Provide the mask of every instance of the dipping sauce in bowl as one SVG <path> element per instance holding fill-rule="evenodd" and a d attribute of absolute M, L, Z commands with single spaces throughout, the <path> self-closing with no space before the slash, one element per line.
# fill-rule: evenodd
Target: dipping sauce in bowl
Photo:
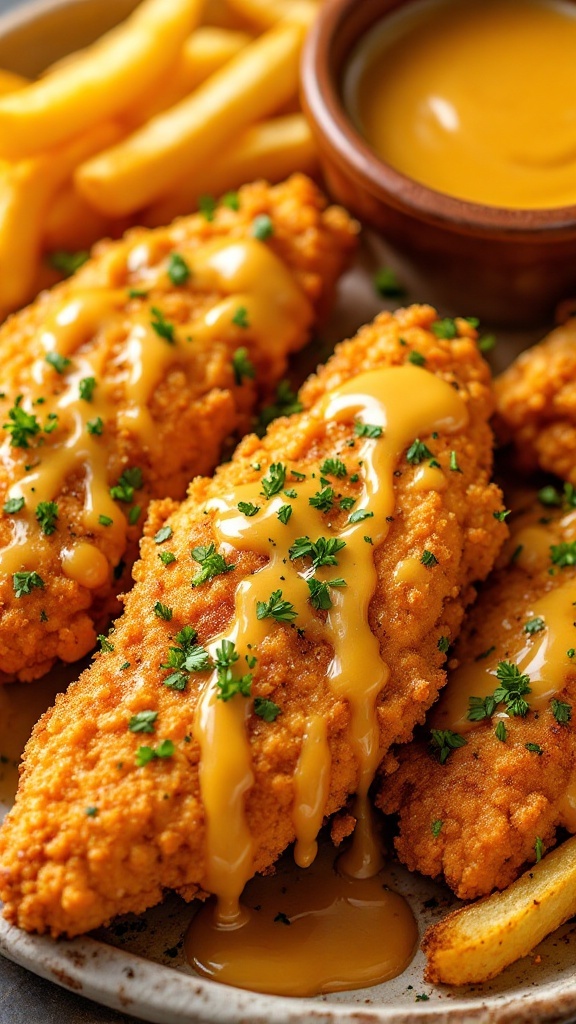
<path fill-rule="evenodd" d="M 344 101 L 355 123 L 377 154 L 402 173 L 434 189 L 462 199 L 495 206 L 531 209 L 568 206 L 576 202 L 576 5 L 566 0 L 430 0 L 404 6 L 379 23 L 356 45 L 344 75 Z"/>

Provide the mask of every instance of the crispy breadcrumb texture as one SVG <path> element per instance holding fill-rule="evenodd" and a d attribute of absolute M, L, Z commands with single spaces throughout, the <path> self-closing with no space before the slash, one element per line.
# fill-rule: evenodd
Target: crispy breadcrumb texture
<path fill-rule="evenodd" d="M 539 837 L 545 850 L 554 845 L 559 825 L 575 831 L 576 819 L 565 796 L 568 784 L 573 784 L 576 768 L 576 737 L 573 720 L 558 722 L 551 702 L 523 717 L 505 717 L 505 741 L 496 736 L 497 718 L 483 720 L 464 736 L 468 744 L 452 751 L 444 764 L 439 763 L 427 742 L 417 741 L 399 752 L 400 769 L 391 777 L 381 781 L 376 803 L 386 814 L 399 813 L 399 832 L 394 842 L 399 856 L 409 869 L 433 877 L 441 876 L 461 899 L 472 899 L 506 887 L 520 874 L 525 865 L 536 861 L 536 841 Z M 490 577 L 477 602 L 466 619 L 450 667 L 473 662 L 495 648 L 494 659 L 513 661 L 513 650 L 537 600 L 576 577 L 576 568 L 568 566 L 550 575 L 550 559 L 529 558 L 523 566 L 514 561 L 515 541 L 513 535 L 503 552 L 499 567 Z M 572 517 L 546 509 L 550 543 L 557 544 L 573 540 Z M 564 686 L 553 698 L 572 707 L 576 698 L 576 666 L 566 671 Z M 544 510 L 538 503 L 520 518 L 520 526 L 540 521 Z M 442 715 L 443 697 L 431 716 L 430 727 L 450 727 Z"/>
<path fill-rule="evenodd" d="M 518 467 L 527 472 L 539 469 L 551 472 L 576 485 L 576 318 L 572 318 L 547 336 L 541 343 L 522 353 L 516 360 L 495 382 L 497 413 L 495 422 L 497 434 L 503 442 L 512 442 Z"/>
<path fill-rule="evenodd" d="M 91 259 L 72 279 L 41 295 L 33 305 L 10 318 L 0 330 L 3 396 L 0 400 L 0 422 L 6 422 L 8 411 L 17 396 L 30 390 L 32 364 L 45 356 L 40 334 L 47 323 L 86 290 L 112 288 L 125 295 L 119 307 L 119 320 L 105 323 L 86 340 L 83 350 L 99 349 L 103 357 L 100 385 L 114 386 L 114 421 L 106 423 L 102 443 L 107 449 L 109 483 L 114 485 L 128 466 L 142 469 L 145 484 L 136 497 L 143 512 L 137 524 L 128 526 L 126 543 L 102 529 L 96 535 L 83 522 L 84 487 L 83 471 L 72 474 L 54 497 L 58 504 L 57 530 L 46 540 L 47 558 L 40 575 L 46 585 L 19 599 L 14 594 L 11 577 L 0 580 L 0 683 L 16 679 L 28 682 L 46 673 L 57 659 L 74 662 L 94 647 L 97 633 L 119 609 L 114 596 L 129 585 L 131 567 L 137 555 L 145 509 L 151 498 L 183 498 L 191 478 L 211 472 L 219 460 L 224 444 L 231 435 L 247 432 L 256 403 L 267 401 L 285 371 L 290 351 L 273 336 L 263 341 L 233 325 L 215 332 L 209 347 L 201 344 L 188 352 L 186 360 L 174 363 L 155 388 L 149 407 L 155 446 L 144 445 L 124 415 L 130 403 L 129 375 L 124 371 L 130 360 L 129 333 L 143 306 L 160 309 L 174 326 L 194 322 L 224 297 L 196 286 L 193 275 L 182 287 L 151 286 L 148 275 L 175 251 L 190 253 L 213 240 L 250 238 L 255 217 L 268 214 L 274 231 L 266 243 L 288 267 L 311 304 L 310 322 L 293 344 L 293 350 L 305 345 L 314 321 L 328 310 L 338 278 L 355 248 L 357 226 L 341 208 L 329 207 L 315 185 L 301 174 L 274 188 L 260 182 L 243 187 L 238 194 L 238 211 L 219 205 L 211 221 L 199 214 L 176 221 L 171 227 L 153 230 L 135 228 L 120 242 L 100 242 L 95 248 Z M 88 541 L 105 555 L 109 568 L 107 584 L 93 591 L 66 576 L 61 567 L 61 552 L 71 539 Z M 16 458 L 6 439 L 4 459 L 0 465 L 0 510 L 7 492 L 38 454 L 25 452 Z M 257 376 L 237 381 L 231 358 L 239 346 L 245 346 Z M 10 544 L 15 518 L 0 512 L 0 548 Z M 43 394 L 57 393 L 61 378 L 55 372 L 43 388 Z M 145 293 L 130 296 L 130 289 Z"/>
<path fill-rule="evenodd" d="M 201 684 L 191 676 L 184 694 L 166 688 L 159 665 L 165 661 L 171 637 L 185 625 L 193 624 L 203 644 L 230 625 L 237 585 L 265 564 L 265 557 L 247 550 L 234 553 L 235 568 L 194 589 L 190 584 L 196 568 L 189 549 L 216 542 L 211 513 L 205 512 L 207 498 L 229 493 L 238 484 L 260 480 L 272 463 L 282 460 L 312 473 L 324 458 L 350 449 L 354 425 L 308 417 L 307 411 L 273 423 L 263 441 L 252 435 L 242 441 L 232 461 L 220 467 L 213 479 L 197 478 L 180 508 L 168 501 L 153 503 L 134 576 L 136 581 L 110 639 L 115 650 L 101 655 L 38 724 L 27 747 L 18 796 L 0 834 L 0 891 L 6 919 L 30 931 L 75 935 L 87 931 L 127 911 L 140 912 L 159 901 L 166 889 L 177 889 L 188 899 L 205 888 L 204 819 L 198 776 L 199 749 L 191 733 Z M 407 741 L 446 680 L 437 638 L 456 635 L 475 580 L 488 574 L 507 531 L 494 516 L 502 501 L 499 489 L 491 483 L 492 437 L 488 421 L 492 411 L 491 378 L 471 332 L 452 341 L 438 339 L 430 329 L 437 315 L 427 306 L 383 314 L 338 348 L 332 360 L 301 390 L 305 409 L 312 409 L 327 391 L 366 369 L 404 364 L 416 350 L 425 358 L 427 369 L 455 386 L 469 410 L 469 424 L 456 435 L 422 438 L 446 468 L 447 488 L 419 494 L 410 486 L 417 468 L 402 457 L 394 476 L 396 509 L 386 542 L 373 551 L 379 581 L 369 609 L 369 621 L 392 675 L 377 704 L 382 758 L 394 742 Z M 294 774 L 310 709 L 326 719 L 332 763 L 327 816 L 344 807 L 357 786 L 358 769 L 348 735 L 349 705 L 332 693 L 327 676 L 332 650 L 326 642 L 315 641 L 278 622 L 259 647 L 251 695 L 273 700 L 282 710 L 272 724 L 250 713 L 247 725 L 253 760 L 254 784 L 246 799 L 247 820 L 255 845 L 254 872 L 266 870 L 293 839 Z M 143 739 L 127 730 L 130 717 L 147 708 L 158 711 L 155 742 L 169 738 L 175 745 L 174 756 L 137 768 L 134 756 Z M 436 552 L 439 563 L 415 583 L 395 579 L 397 562 L 428 547 Z M 162 566 L 155 534 L 164 523 L 173 530 L 166 544 L 177 560 Z M 171 623 L 158 619 L 152 611 L 157 600 L 174 609 Z M 449 449 L 458 451 L 459 471 L 448 470 Z M 337 839 L 350 829 L 343 817 Z"/>

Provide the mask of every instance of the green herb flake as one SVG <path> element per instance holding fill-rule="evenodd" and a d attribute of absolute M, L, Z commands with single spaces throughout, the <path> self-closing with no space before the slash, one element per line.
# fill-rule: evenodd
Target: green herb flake
<path fill-rule="evenodd" d="M 572 706 L 556 699 L 551 700 L 551 709 L 554 717 L 559 724 L 566 724 L 571 721 L 572 713 Z"/>
<path fill-rule="evenodd" d="M 170 539 L 173 535 L 173 531 L 171 525 L 166 525 L 161 527 L 154 536 L 154 541 L 157 545 L 161 544 Z"/>
<path fill-rule="evenodd" d="M 426 363 L 426 357 L 418 351 L 414 350 L 408 354 L 408 362 L 418 367 L 423 367 Z"/>
<path fill-rule="evenodd" d="M 569 542 L 563 542 L 557 545 L 550 545 L 550 556 L 552 564 L 556 565 L 562 568 L 576 565 L 576 540 Z"/>
<path fill-rule="evenodd" d="M 114 644 L 110 641 L 103 634 L 97 635 L 97 641 L 99 645 L 101 653 L 112 653 L 115 649 Z"/>
<path fill-rule="evenodd" d="M 296 619 L 297 613 L 294 607 L 290 602 L 283 600 L 282 595 L 282 591 L 278 589 L 273 592 L 267 602 L 258 601 L 256 606 L 257 610 L 257 619 L 262 620 L 268 618 L 272 618 L 279 622 L 288 623 Z"/>
<path fill-rule="evenodd" d="M 141 746 L 136 753 L 135 758 L 137 767 L 144 767 L 154 760 L 159 759 L 166 759 L 172 757 L 175 751 L 175 747 L 173 742 L 169 740 L 163 740 L 155 749 L 148 746 Z"/>
<path fill-rule="evenodd" d="M 70 277 L 88 261 L 90 257 L 89 251 L 80 251 L 73 253 L 63 250 L 58 250 L 49 255 L 48 261 L 51 266 L 65 277 Z"/>
<path fill-rule="evenodd" d="M 119 501 L 126 503 L 130 503 L 133 499 L 135 491 L 141 489 L 143 485 L 143 477 L 142 470 L 138 467 L 129 467 L 124 470 L 119 479 L 117 484 L 110 488 L 110 494 L 113 499 Z"/>
<path fill-rule="evenodd" d="M 286 466 L 281 463 L 272 463 L 269 468 L 267 475 L 262 478 L 262 493 L 266 498 L 270 498 L 284 489 L 286 474 Z"/>
<path fill-rule="evenodd" d="M 287 504 L 284 504 L 279 507 L 277 514 L 277 517 L 283 525 L 287 525 L 293 511 L 292 506 Z"/>
<path fill-rule="evenodd" d="M 144 710 L 133 715 L 130 719 L 128 725 L 129 732 L 152 734 L 154 733 L 154 725 L 158 716 L 158 712 L 151 710 Z"/>
<path fill-rule="evenodd" d="M 320 466 L 320 471 L 323 475 L 332 476 L 338 479 L 346 478 L 347 474 L 347 468 L 343 461 L 337 458 L 326 458 Z"/>
<path fill-rule="evenodd" d="M 426 567 L 432 567 L 438 564 L 438 560 L 434 554 L 430 550 L 425 549 L 422 554 L 420 561 Z"/>
<path fill-rule="evenodd" d="M 455 319 L 446 317 L 435 322 L 431 325 L 431 329 L 438 339 L 453 340 L 458 336 L 458 331 Z"/>
<path fill-rule="evenodd" d="M 530 635 L 540 632 L 546 628 L 546 623 L 542 617 L 537 616 L 531 619 L 526 622 L 522 631 Z"/>
<path fill-rule="evenodd" d="M 346 546 L 346 542 L 340 539 L 333 537 L 327 538 L 321 537 L 316 541 L 312 541 L 307 537 L 296 538 L 289 550 L 289 556 L 292 561 L 302 557 L 311 557 L 314 570 L 326 565 L 338 565 L 336 555 Z"/>
<path fill-rule="evenodd" d="M 374 276 L 374 287 L 377 295 L 384 298 L 403 298 L 406 294 L 406 290 L 399 281 L 395 272 L 392 268 L 384 267 L 378 270 Z"/>
<path fill-rule="evenodd" d="M 33 589 L 44 589 L 45 585 L 43 579 L 34 571 L 22 571 L 13 574 L 13 588 L 16 598 L 20 598 L 31 593 Z"/>
<path fill-rule="evenodd" d="M 309 505 L 316 508 L 321 512 L 326 512 L 330 511 L 333 505 L 335 496 L 333 488 L 329 485 L 324 487 L 309 498 Z"/>
<path fill-rule="evenodd" d="M 171 344 L 175 344 L 175 325 L 167 320 L 164 316 L 163 312 L 157 307 L 153 306 L 151 310 L 152 317 L 150 321 L 150 325 L 157 335 Z"/>
<path fill-rule="evenodd" d="M 85 813 L 87 817 L 92 818 L 97 818 L 99 811 L 97 806 L 90 806 L 85 809 Z"/>
<path fill-rule="evenodd" d="M 506 742 L 507 736 L 507 730 L 505 724 L 503 720 L 499 720 L 496 727 L 495 731 L 495 735 L 497 739 L 501 742 Z"/>
<path fill-rule="evenodd" d="M 222 197 L 221 202 L 222 205 L 236 212 L 240 209 L 240 203 L 239 196 L 237 191 L 229 191 Z"/>
<path fill-rule="evenodd" d="M 374 513 L 365 509 L 356 509 L 350 516 L 348 520 L 348 524 L 351 525 L 362 522 L 363 521 L 374 516 Z"/>
<path fill-rule="evenodd" d="M 52 535 L 56 529 L 56 521 L 58 518 L 58 506 L 56 502 L 50 501 L 45 501 L 38 504 L 35 514 L 37 520 L 41 527 L 43 533 L 47 536 Z"/>
<path fill-rule="evenodd" d="M 268 723 L 273 723 L 281 712 L 281 708 L 277 704 L 270 700 L 262 698 L 256 697 L 254 701 L 254 713 Z"/>
<path fill-rule="evenodd" d="M 449 638 L 445 636 L 441 636 L 437 642 L 437 646 L 439 651 L 444 654 L 448 652 L 450 646 L 450 642 Z"/>
<path fill-rule="evenodd" d="M 114 520 L 110 517 L 103 514 L 100 514 L 98 518 L 99 525 L 106 527 L 112 526 Z"/>
<path fill-rule="evenodd" d="M 135 525 L 138 521 L 140 517 L 142 509 L 140 505 L 135 505 L 128 511 L 128 521 L 130 525 Z"/>
<path fill-rule="evenodd" d="M 433 837 L 436 838 L 439 836 L 443 825 L 443 820 L 437 819 L 431 823 L 431 832 Z"/>
<path fill-rule="evenodd" d="M 57 352 L 53 351 L 46 354 L 45 361 L 59 374 L 63 374 L 67 368 L 71 365 L 71 360 Z"/>
<path fill-rule="evenodd" d="M 86 426 L 87 432 L 91 435 L 101 436 L 103 432 L 104 426 L 103 421 L 101 417 L 95 417 L 97 418 L 87 421 Z"/>
<path fill-rule="evenodd" d="M 330 594 L 330 587 L 342 588 L 347 585 L 344 579 L 340 578 L 330 581 L 320 581 L 314 578 L 306 580 L 310 593 L 310 602 L 315 609 L 320 610 L 328 610 L 333 604 Z"/>
<path fill-rule="evenodd" d="M 7 514 L 11 515 L 20 512 L 25 506 L 25 501 L 24 497 L 18 497 L 7 500 L 3 507 L 3 511 Z"/>
<path fill-rule="evenodd" d="M 239 306 L 236 310 L 232 318 L 232 323 L 236 326 L 242 329 L 248 329 L 250 325 L 248 317 L 248 312 L 247 308 L 243 306 Z"/>
<path fill-rule="evenodd" d="M 432 458 L 433 454 L 423 442 L 417 437 L 407 451 L 406 458 L 410 464 L 417 465 L 426 459 Z"/>
<path fill-rule="evenodd" d="M 381 437 L 383 433 L 383 427 L 381 426 L 369 424 L 358 421 L 356 421 L 354 425 L 355 436 L 372 439 L 377 439 Z"/>
<path fill-rule="evenodd" d="M 217 205 L 215 198 L 210 195 L 204 195 L 199 197 L 198 204 L 199 212 L 208 222 L 212 222 L 215 218 L 215 216 Z"/>
<path fill-rule="evenodd" d="M 494 350 L 498 341 L 494 334 L 485 334 L 478 341 L 478 350 L 484 355 Z"/>
<path fill-rule="evenodd" d="M 236 384 L 240 387 L 245 379 L 254 379 L 256 376 L 256 370 L 249 358 L 247 348 L 241 347 L 234 352 L 232 359 L 232 367 Z"/>
<path fill-rule="evenodd" d="M 511 510 L 502 510 L 493 512 L 493 516 L 496 520 L 500 522 L 504 522 L 509 515 L 511 514 Z"/>
<path fill-rule="evenodd" d="M 259 241 L 265 241 L 274 235 L 274 226 L 272 220 L 268 214 L 262 214 L 255 217 L 251 226 L 251 235 Z"/>
<path fill-rule="evenodd" d="M 157 601 L 154 606 L 153 610 L 156 617 L 160 618 L 166 621 L 171 621 L 173 616 L 173 609 L 159 601 Z"/>
<path fill-rule="evenodd" d="M 207 546 L 201 545 L 194 548 L 191 553 L 193 559 L 201 566 L 201 570 L 192 580 L 192 586 L 196 587 L 217 576 L 232 571 L 236 566 L 226 562 L 224 557 L 216 551 L 214 542 Z"/>
<path fill-rule="evenodd" d="M 260 510 L 260 506 L 254 504 L 250 502 L 240 501 L 237 507 L 241 513 L 248 517 L 254 517 Z"/>
<path fill-rule="evenodd" d="M 168 258 L 167 273 L 172 284 L 177 287 L 185 286 L 191 275 L 191 270 L 189 265 L 183 256 L 177 252 L 172 252 Z"/>
<path fill-rule="evenodd" d="M 35 415 L 27 412 L 20 406 L 24 396 L 20 395 L 16 399 L 14 405 L 8 412 L 9 422 L 3 425 L 3 429 L 8 431 L 11 435 L 11 441 L 10 443 L 12 447 L 29 449 L 29 440 L 40 432 L 41 427 Z"/>
<path fill-rule="evenodd" d="M 431 746 L 433 751 L 438 758 L 441 764 L 445 763 L 447 759 L 455 749 L 465 746 L 468 742 L 461 735 L 450 730 L 433 730 L 431 732 Z"/>
<path fill-rule="evenodd" d="M 253 677 L 251 673 L 240 676 L 234 676 L 232 666 L 239 660 L 239 656 L 235 649 L 235 643 L 225 639 L 216 650 L 215 657 L 217 676 L 216 683 L 219 691 L 217 698 L 226 702 L 238 694 L 250 698 Z"/>
<path fill-rule="evenodd" d="M 545 852 L 545 847 L 543 841 L 540 837 L 536 837 L 534 848 L 536 856 L 536 863 L 540 862 Z"/>
<path fill-rule="evenodd" d="M 554 486 L 549 485 L 542 488 L 538 491 L 538 499 L 543 506 L 547 507 L 559 507 L 562 503 L 562 496 Z"/>
<path fill-rule="evenodd" d="M 452 450 L 450 453 L 450 470 L 454 472 L 462 473 L 462 471 L 458 464 L 457 455 L 456 451 Z"/>
<path fill-rule="evenodd" d="M 173 552 L 169 551 L 163 551 L 158 553 L 158 556 L 161 562 L 166 566 L 171 564 L 177 561 L 176 557 Z"/>

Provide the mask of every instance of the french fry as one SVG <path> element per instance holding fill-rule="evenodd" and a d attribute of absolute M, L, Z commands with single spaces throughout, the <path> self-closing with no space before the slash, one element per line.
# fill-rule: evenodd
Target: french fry
<path fill-rule="evenodd" d="M 302 114 L 295 114 L 262 122 L 245 130 L 236 143 L 220 155 L 209 168 L 197 169 L 183 180 L 169 195 L 152 206 L 144 215 L 143 223 L 151 227 L 159 226 L 169 223 L 177 216 L 191 212 L 197 208 L 199 197 L 205 194 L 221 195 L 238 187 L 246 181 L 263 178 L 272 183 L 280 181 L 295 171 L 312 172 L 317 168 L 317 153 L 309 126 Z"/>
<path fill-rule="evenodd" d="M 476 903 L 456 911 L 427 931 L 422 945 L 427 957 L 426 979 L 431 982 L 458 985 L 478 983 L 491 979 L 516 960 L 530 953 L 538 943 L 576 914 L 576 836 L 550 853 L 506 889 Z"/>
<path fill-rule="evenodd" d="M 91 129 L 69 144 L 39 156 L 14 164 L 0 163 L 0 320 L 9 312 L 21 306 L 31 298 L 42 244 L 43 223 L 53 196 L 70 178 L 75 167 L 84 159 L 121 137 L 121 128 L 113 122 L 108 122 Z"/>
<path fill-rule="evenodd" d="M 202 0 L 144 0 L 129 18 L 79 55 L 77 59 L 63 65 L 25 88 L 0 98 L 0 156 L 10 159 L 26 158 L 69 141 L 82 132 L 126 109 L 175 63 L 184 41 L 200 14 Z"/>
<path fill-rule="evenodd" d="M 252 40 L 248 33 L 205 26 L 196 30 L 186 41 L 176 64 L 160 83 L 156 83 L 146 96 L 142 97 L 135 105 L 134 109 L 122 118 L 131 130 L 143 125 L 153 117 L 177 103 L 224 65 Z"/>
<path fill-rule="evenodd" d="M 21 89 L 29 84 L 29 80 L 19 75 L 4 69 L 0 69 L 0 96 L 9 94 Z"/>
<path fill-rule="evenodd" d="M 315 18 L 318 12 L 318 5 L 317 0 L 230 0 L 231 6 L 255 26 L 263 30 L 271 27 L 284 19 L 294 21 L 309 26 Z"/>
<path fill-rule="evenodd" d="M 106 217 L 91 207 L 76 191 L 69 181 L 54 197 L 43 224 L 43 250 L 48 253 L 60 250 L 73 251 L 90 249 L 95 242 L 104 237 L 119 237 L 130 224 L 126 219 L 114 220 Z"/>
<path fill-rule="evenodd" d="M 109 215 L 129 214 L 148 205 L 164 194 L 186 174 L 210 160 L 233 140 L 244 127 L 268 115 L 294 95 L 298 86 L 299 56 L 304 35 L 303 26 L 282 23 L 247 46 L 223 68 L 212 76 L 191 95 L 165 113 L 159 115 L 119 145 L 101 154 L 80 167 L 75 178 L 77 188 L 96 208 Z"/>

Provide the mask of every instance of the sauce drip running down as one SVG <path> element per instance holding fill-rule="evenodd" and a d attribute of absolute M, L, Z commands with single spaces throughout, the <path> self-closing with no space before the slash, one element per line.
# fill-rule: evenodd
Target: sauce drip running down
<path fill-rule="evenodd" d="M 418 930 L 410 908 L 404 899 L 387 888 L 385 872 L 361 882 L 339 874 L 333 865 L 334 851 L 329 847 L 322 850 L 311 868 L 297 870 L 285 862 L 272 877 L 258 877 L 249 882 L 244 898 L 248 920 L 240 930 L 217 927 L 212 901 L 206 903 L 193 920 L 185 941 L 186 954 L 193 967 L 203 975 L 223 983 L 261 992 L 287 996 L 307 996 L 373 985 L 401 974 L 412 958 L 418 938 Z"/>
<path fill-rule="evenodd" d="M 286 501 L 285 492 L 263 500 L 260 482 L 238 487 L 232 495 L 211 499 L 206 509 L 214 513 L 213 525 L 218 542 L 229 551 L 251 550 L 269 559 L 266 565 L 237 586 L 234 615 L 231 626 L 207 645 L 213 657 L 224 640 L 233 643 L 241 665 L 258 655 L 258 648 L 270 630 L 270 619 L 256 619 L 257 601 L 266 602 L 276 589 L 296 610 L 295 624 L 312 640 L 329 645 L 332 652 L 326 678 L 335 700 L 345 700 L 350 708 L 349 740 L 359 769 L 355 813 L 357 824 L 350 850 L 340 861 L 340 870 L 358 879 L 376 875 L 382 865 L 381 854 L 372 824 L 367 794 L 380 758 L 377 699 L 389 680 L 389 669 L 380 656 L 379 643 L 369 624 L 369 606 L 378 584 L 373 551 L 385 541 L 394 509 L 393 471 L 402 452 L 416 438 L 436 431 L 455 432 L 467 425 L 467 408 L 452 386 L 419 367 L 408 365 L 364 373 L 327 395 L 298 425 L 311 443 L 324 434 L 330 422 L 367 424 L 382 434 L 357 438 L 354 458 L 361 467 L 361 492 L 355 507 L 368 513 L 373 546 L 365 541 L 367 526 L 364 520 L 349 522 L 335 536 L 343 545 L 336 555 L 336 564 L 316 569 L 316 580 L 330 582 L 337 576 L 352 585 L 331 587 L 332 604 L 324 622 L 311 606 L 307 581 L 314 573 L 304 560 L 289 556 L 296 539 L 326 533 L 326 522 L 308 500 L 318 488 L 317 478 L 289 483 L 296 493 L 288 523 L 278 520 L 278 511 Z M 253 841 L 245 814 L 245 796 L 254 783 L 247 724 L 252 702 L 238 695 L 227 702 L 219 699 L 217 671 L 207 680 L 197 711 L 193 732 L 201 748 L 200 783 L 206 821 L 206 889 L 218 897 L 218 920 L 223 927 L 243 923 L 239 896 L 253 872 Z M 320 723 L 311 717 L 307 723 L 295 780 L 293 820 L 298 863 L 309 864 L 314 858 L 316 835 L 325 811 L 330 765 L 328 738 Z M 242 502 L 260 506 L 258 514 L 248 517 L 237 509 Z"/>
<path fill-rule="evenodd" d="M 218 241 L 182 254 L 190 269 L 190 288 L 205 297 L 213 292 L 221 297 L 191 323 L 173 325 L 173 338 L 164 337 L 151 325 L 154 313 L 145 301 L 126 312 L 126 290 L 117 288 L 81 288 L 46 321 L 39 338 L 42 355 L 32 364 L 30 385 L 23 389 L 22 408 L 55 429 L 41 435 L 41 444 L 25 449 L 11 447 L 8 434 L 0 448 L 0 457 L 7 473 L 15 481 L 6 495 L 7 500 L 24 498 L 26 507 L 10 518 L 13 538 L 0 552 L 0 574 L 5 575 L 29 568 L 40 569 L 50 554 L 50 545 L 36 522 L 35 510 L 40 502 L 53 502 L 73 476 L 78 476 L 83 497 L 82 528 L 89 537 L 101 538 L 106 554 L 86 539 L 63 548 L 60 556 L 64 573 L 91 591 L 103 587 L 126 545 L 127 518 L 118 503 L 110 496 L 109 430 L 123 430 L 135 438 L 140 449 L 159 458 L 157 432 L 149 409 L 155 390 L 173 368 L 190 366 L 191 373 L 203 350 L 209 350 L 216 340 L 237 335 L 238 345 L 255 346 L 273 364 L 275 354 L 292 350 L 312 320 L 311 306 L 286 265 L 262 242 L 251 239 Z M 173 289 L 164 263 L 150 269 L 144 264 L 154 256 L 143 246 L 116 250 L 114 259 L 143 274 L 146 287 Z M 235 327 L 232 319 L 239 308 L 243 308 L 245 328 Z M 60 374 L 45 357 L 69 360 Z M 82 398 L 82 381 L 94 381 L 91 391 Z M 2 420 L 15 396 L 7 396 Z M 125 337 L 118 347 L 118 334 Z"/>
<path fill-rule="evenodd" d="M 550 208 L 576 203 L 576 94 L 574 75 L 576 47 L 576 6 L 567 0 L 434 0 L 424 3 L 406 5 L 384 19 L 359 44 L 348 67 L 344 83 L 344 100 L 356 123 L 376 152 L 397 170 L 437 191 L 475 202 L 511 208 Z"/>

